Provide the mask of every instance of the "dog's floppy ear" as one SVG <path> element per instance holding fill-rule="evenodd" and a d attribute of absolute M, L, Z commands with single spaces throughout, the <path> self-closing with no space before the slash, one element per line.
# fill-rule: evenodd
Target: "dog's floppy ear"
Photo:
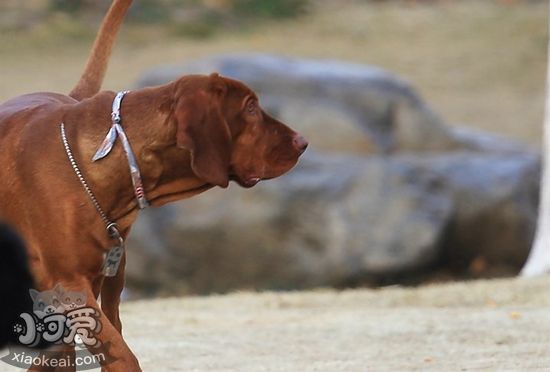
<path fill-rule="evenodd" d="M 179 97 L 175 109 L 175 118 L 177 123 L 176 138 L 177 146 L 189 150 L 191 154 L 191 168 L 198 177 L 210 184 L 216 185 L 224 188 L 228 186 L 229 180 L 229 169 L 231 154 L 231 134 L 227 123 L 221 112 L 221 103 L 226 91 L 218 76 L 212 74 L 207 87 L 191 94 L 185 94 Z"/>

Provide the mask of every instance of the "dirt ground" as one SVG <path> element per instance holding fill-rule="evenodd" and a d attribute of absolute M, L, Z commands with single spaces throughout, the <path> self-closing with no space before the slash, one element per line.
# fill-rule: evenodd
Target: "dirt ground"
<path fill-rule="evenodd" d="M 285 293 L 240 293 L 218 296 L 148 300 L 123 303 L 122 311 L 125 338 L 138 357 L 144 371 L 297 371 L 392 371 L 550 371 L 550 278 L 497 280 L 424 286 L 417 288 L 390 287 L 376 290 L 364 289 L 340 291 L 327 290 Z M 19 370 L 0 363 L 0 372 L 9 372 Z"/>
<path fill-rule="evenodd" d="M 513 371 L 550 370 L 550 312 L 549 279 L 479 281 L 412 288 L 393 287 L 377 290 L 320 291 L 287 293 L 239 293 L 223 296 L 156 300 L 125 303 L 122 312 L 126 338 L 140 360 L 144 371 Z"/>

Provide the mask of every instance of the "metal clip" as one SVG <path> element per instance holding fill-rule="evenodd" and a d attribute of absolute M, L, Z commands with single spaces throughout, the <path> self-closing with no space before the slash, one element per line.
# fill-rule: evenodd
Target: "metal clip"
<path fill-rule="evenodd" d="M 120 124 L 121 123 L 121 119 L 120 112 L 113 112 L 112 115 L 112 123 L 116 124 Z"/>
<path fill-rule="evenodd" d="M 108 234 L 111 239 L 121 239 L 121 235 L 118 229 L 118 225 L 116 223 L 112 222 L 108 224 L 106 228 Z"/>

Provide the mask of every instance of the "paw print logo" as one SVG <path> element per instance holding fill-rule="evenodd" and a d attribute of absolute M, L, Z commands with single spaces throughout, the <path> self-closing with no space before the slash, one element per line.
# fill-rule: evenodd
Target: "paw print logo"
<path fill-rule="evenodd" d="M 17 325 L 14 325 L 13 329 L 14 333 L 19 335 L 22 334 L 23 334 L 24 329 L 23 325 L 19 324 L 15 324 Z"/>
<path fill-rule="evenodd" d="M 36 329 L 39 333 L 43 333 L 44 332 L 46 328 L 44 324 L 45 323 L 40 322 L 36 324 Z"/>

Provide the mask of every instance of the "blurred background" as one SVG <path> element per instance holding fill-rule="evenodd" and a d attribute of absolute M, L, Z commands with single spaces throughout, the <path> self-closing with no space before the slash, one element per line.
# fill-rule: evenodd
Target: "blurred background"
<path fill-rule="evenodd" d="M 117 90 L 160 84 L 186 73 L 215 71 L 243 80 L 259 92 L 264 107 L 306 135 L 312 144 L 298 167 L 288 175 L 243 191 L 233 184 L 229 190 L 213 190 L 195 198 L 143 213 L 133 231 L 129 248 L 128 285 L 132 297 L 157 295 L 223 292 L 241 289 L 296 289 L 326 286 L 345 287 L 424 283 L 432 281 L 515 275 L 527 256 L 535 229 L 539 181 L 548 20 L 546 0 L 408 0 L 318 0 L 136 0 L 116 44 L 104 89 Z M 80 76 L 92 42 L 110 0 L 3 0 L 0 5 L 0 100 L 35 91 L 68 92 Z"/>

